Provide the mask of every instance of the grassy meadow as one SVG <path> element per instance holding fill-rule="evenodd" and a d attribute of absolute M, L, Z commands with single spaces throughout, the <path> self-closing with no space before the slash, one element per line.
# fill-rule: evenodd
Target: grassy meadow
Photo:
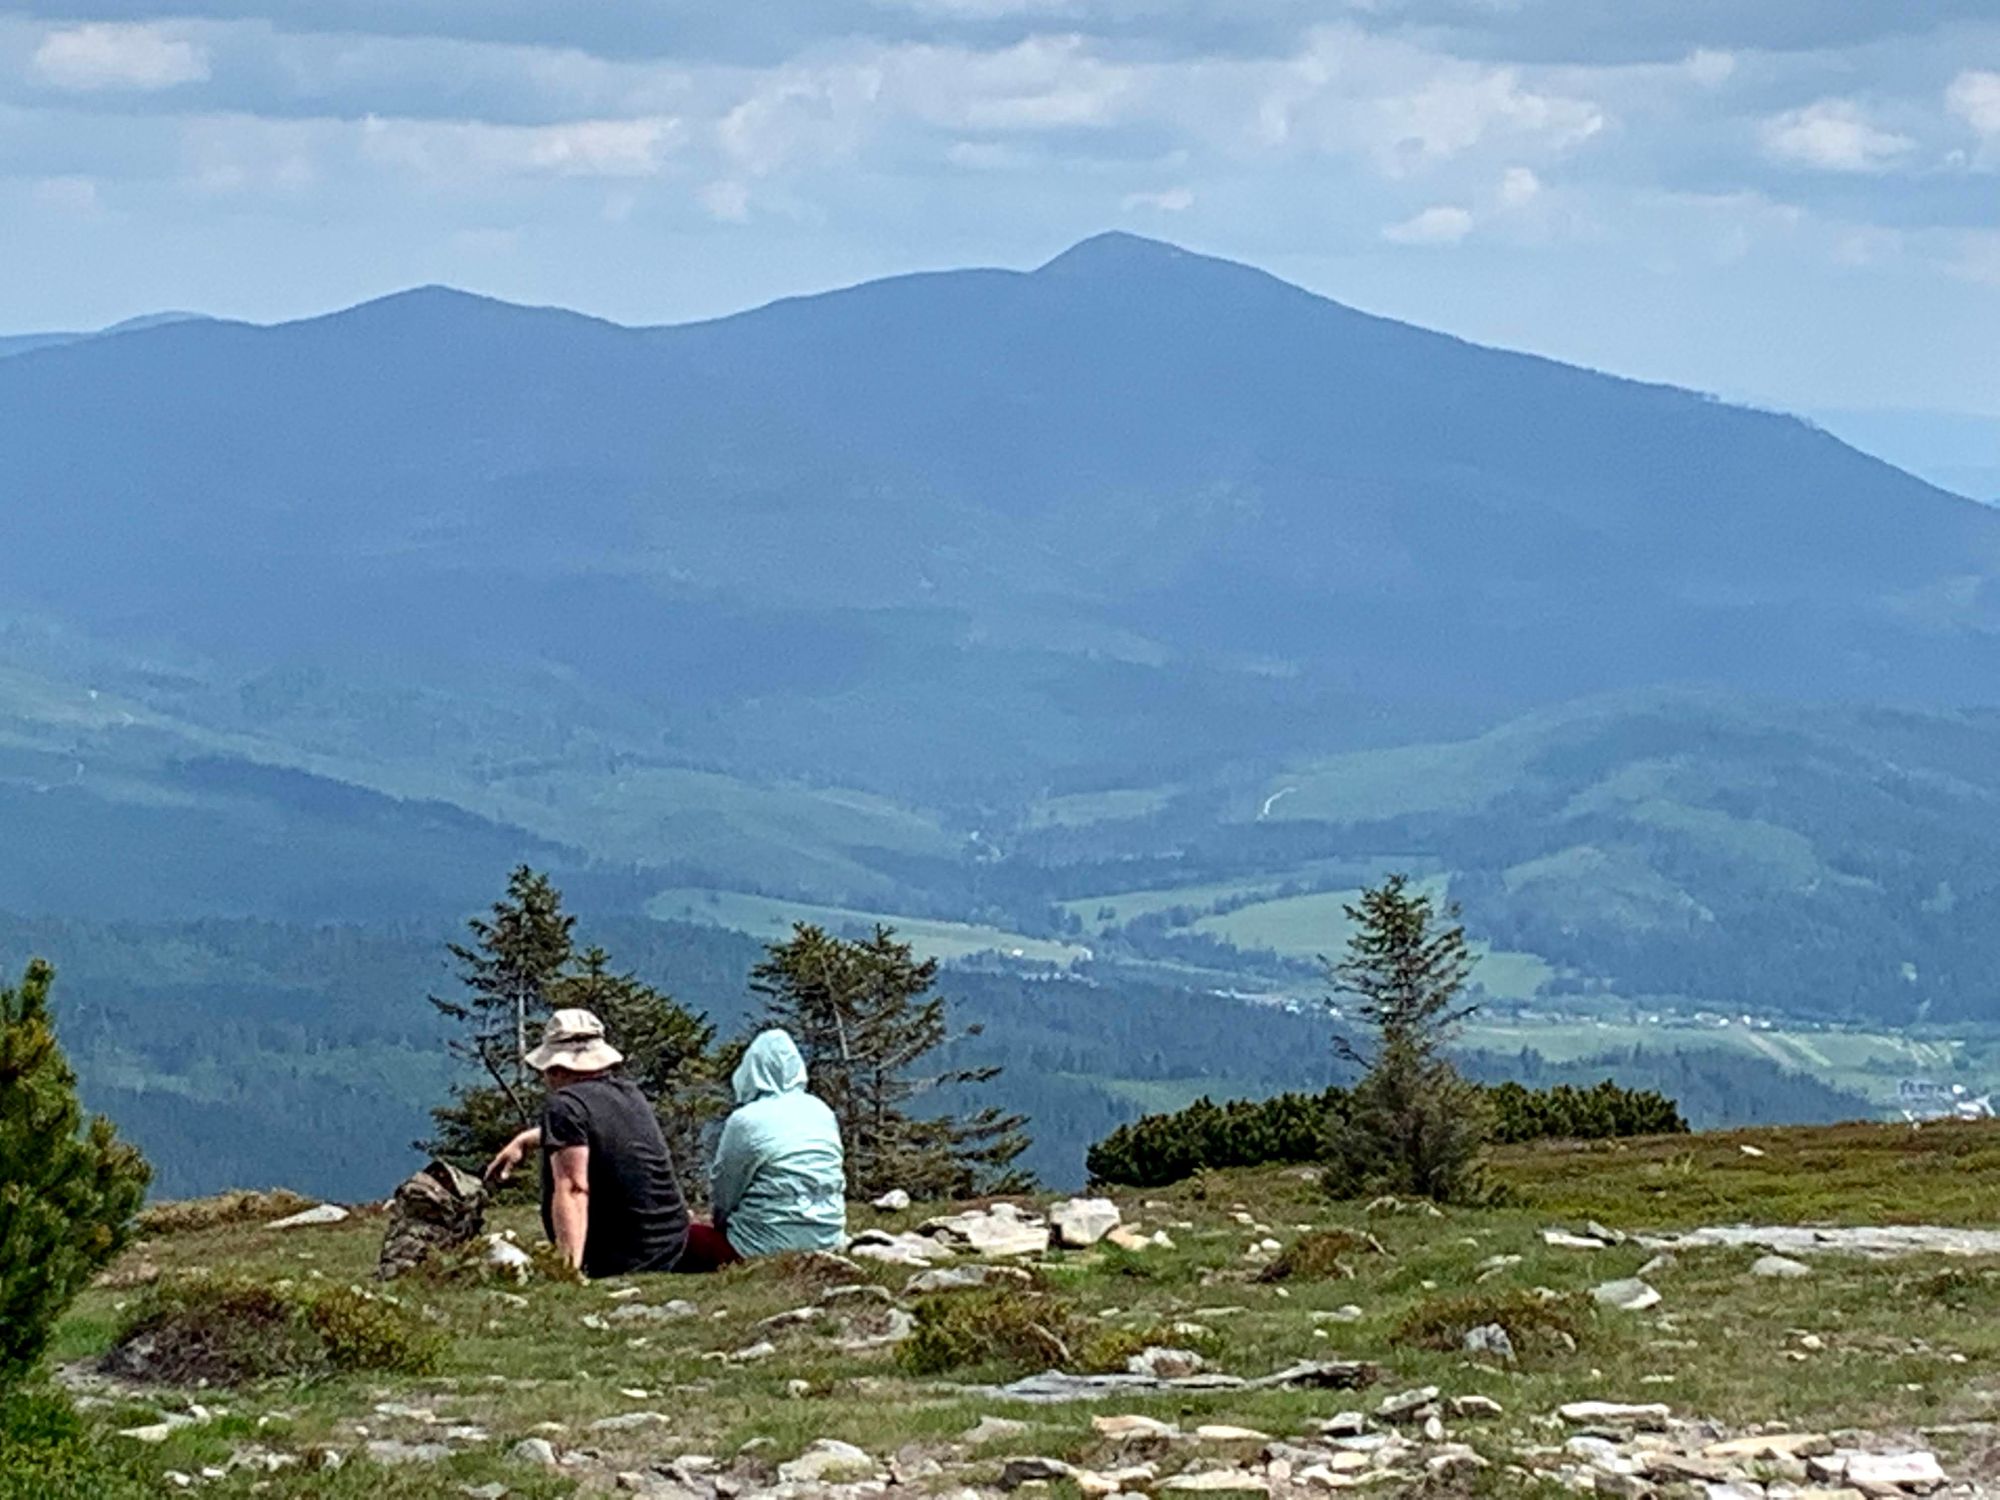
<path fill-rule="evenodd" d="M 455 1497 L 483 1484 L 528 1497 L 600 1493 L 621 1474 L 697 1454 L 757 1470 L 834 1437 L 928 1475 L 915 1489 L 992 1488 L 1005 1457 L 1028 1453 L 1097 1464 L 1112 1457 L 1091 1418 L 1131 1410 L 1182 1426 L 1224 1422 L 1292 1438 L 1344 1408 L 1372 1411 L 1385 1393 L 1426 1385 L 1496 1401 L 1500 1415 L 1452 1422 L 1454 1436 L 1497 1462 L 1548 1442 L 1551 1409 L 1577 1398 L 1659 1403 L 1734 1431 L 1753 1424 L 1920 1434 L 1956 1465 L 1980 1465 L 2000 1385 L 2000 1262 L 1931 1256 L 1879 1261 L 1825 1254 L 1795 1281 L 1751 1276 L 1755 1250 L 1685 1249 L 1663 1262 L 1637 1242 L 1588 1250 L 1547 1245 L 1542 1231 L 1599 1221 L 1618 1231 L 1667 1231 L 1723 1222 L 1990 1224 L 2000 1189 L 2000 1125 L 1799 1129 L 1503 1150 L 1494 1161 L 1495 1204 L 1434 1214 L 1330 1201 L 1304 1171 L 1205 1176 L 1162 1191 L 1116 1195 L 1127 1222 L 1169 1234 L 1172 1247 L 1052 1252 L 1031 1265 L 1038 1292 L 1113 1350 L 1170 1340 L 1204 1349 L 1214 1368 L 1254 1378 L 1303 1359 L 1359 1359 L 1381 1367 L 1372 1391 L 1182 1391 L 1095 1403 L 1026 1405 L 991 1389 L 1023 1370 L 999 1358 L 917 1376 L 888 1348 L 847 1352 L 809 1328 L 774 1332 L 762 1321 L 817 1299 L 828 1277 L 793 1261 L 751 1266 L 708 1279 L 651 1278 L 586 1285 L 406 1279 L 388 1291 L 444 1339 L 442 1361 L 427 1375 L 360 1374 L 269 1380 L 231 1391 L 149 1390 L 106 1384 L 87 1374 L 155 1282 L 209 1273 L 277 1286 L 368 1285 L 383 1221 L 369 1209 L 336 1226 L 280 1231 L 238 1223 L 150 1234 L 64 1320 L 53 1356 L 83 1391 L 95 1451 L 145 1493 L 168 1474 L 223 1470 L 248 1447 L 302 1460 L 271 1473 L 234 1469 L 204 1486 L 213 1494 Z M 1525 1304 L 1539 1305 L 1574 1344 L 1526 1340 L 1512 1366 L 1459 1352 L 1458 1325 L 1512 1316 Z M 1643 1272 L 1663 1301 L 1638 1314 L 1597 1306 L 1592 1287 Z M 152 1445 L 116 1435 L 194 1403 L 212 1414 Z M 563 1470 L 533 1469 L 509 1456 L 519 1440 L 539 1436 L 580 1457 Z M 867 1262 L 838 1278 L 874 1285 L 903 1303 L 908 1270 Z M 664 1323 L 614 1320 L 616 1309 L 680 1298 L 697 1310 Z M 366 1455 L 377 1442 L 440 1445 L 434 1458 L 382 1468 Z M 892 1215 L 855 1208 L 852 1227 L 908 1228 L 934 1209 Z M 1005 1439 L 969 1444 L 962 1436 L 989 1415 L 1027 1424 Z M 1302 1253 L 1331 1230 L 1348 1232 L 1337 1261 Z M 1299 1273 L 1277 1277 L 1264 1241 L 1298 1253 Z M 529 1212 L 509 1208 L 498 1222 L 533 1239 Z M 1168 1472 L 1205 1455 L 1178 1447 L 1161 1462 Z M 315 1469 L 329 1452 L 345 1457 L 338 1474 Z"/>

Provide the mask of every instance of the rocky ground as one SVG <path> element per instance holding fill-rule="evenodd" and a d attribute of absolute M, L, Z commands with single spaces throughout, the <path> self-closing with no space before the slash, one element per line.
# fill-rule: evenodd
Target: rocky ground
<path fill-rule="evenodd" d="M 680 1500 L 870 1500 L 889 1495 L 1309 1495 L 1347 1489 L 1465 1494 L 1541 1489 L 1721 1499 L 1985 1493 L 2000 1481 L 2000 1257 L 1961 1178 L 1970 1152 L 1990 1149 L 2000 1125 L 1847 1131 L 1838 1169 L 1865 1221 L 1815 1199 L 1812 1225 L 1757 1210 L 1799 1205 L 1799 1176 L 1826 1173 L 1832 1133 L 1777 1132 L 1503 1158 L 1507 1206 L 1440 1213 L 1421 1204 L 1331 1202 L 1300 1172 L 1245 1174 L 1085 1202 L 856 1208 L 848 1254 L 741 1269 L 718 1277 L 571 1285 L 545 1279 L 504 1250 L 487 1274 L 438 1283 L 406 1278 L 383 1290 L 448 1338 L 438 1373 L 263 1381 L 232 1389 L 162 1389 L 129 1357 L 108 1374 L 103 1357 L 152 1284 L 212 1271 L 277 1286 L 368 1285 L 385 1228 L 379 1211 L 323 1212 L 204 1228 L 194 1213 L 138 1244 L 65 1324 L 57 1356 L 102 1440 L 170 1489 L 217 1494 L 524 1497 L 628 1493 Z M 1026 1342 L 982 1344 L 983 1330 L 1018 1324 Z M 514 1210 L 497 1225 L 528 1242 L 531 1215 Z M 1874 1222 L 1894 1185 L 1902 1224 Z"/>

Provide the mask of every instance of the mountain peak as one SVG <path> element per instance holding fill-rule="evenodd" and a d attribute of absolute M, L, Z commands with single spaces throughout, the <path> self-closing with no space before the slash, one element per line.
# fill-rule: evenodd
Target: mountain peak
<path fill-rule="evenodd" d="M 1169 243 L 1124 231 L 1113 230 L 1101 233 L 1081 241 L 1038 268 L 1035 274 L 1044 276 L 1121 274 L 1168 265 L 1192 265 L 1209 259 Z"/>

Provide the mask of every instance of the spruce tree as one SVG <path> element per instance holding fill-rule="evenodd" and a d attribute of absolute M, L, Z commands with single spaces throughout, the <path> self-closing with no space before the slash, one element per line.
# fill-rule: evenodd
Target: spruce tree
<path fill-rule="evenodd" d="M 490 917 L 470 920 L 471 942 L 449 945 L 463 993 L 456 997 L 430 997 L 430 1004 L 461 1029 L 446 1045 L 472 1077 L 453 1086 L 451 1103 L 432 1109 L 438 1134 L 421 1149 L 465 1165 L 481 1166 L 501 1145 L 537 1118 L 544 1098 L 540 1079 L 525 1063 L 535 1029 L 554 1007 L 550 999 L 572 959 L 574 918 L 563 910 L 561 894 L 547 876 L 522 864 L 511 873 L 505 896 L 493 905 Z"/>
<path fill-rule="evenodd" d="M 559 976 L 552 985 L 553 1008 L 583 1008 L 594 1012 L 605 1024 L 608 1040 L 626 1056 L 621 1072 L 640 1088 L 654 1107 L 688 1198 L 702 1199 L 706 1182 L 705 1132 L 727 1107 L 711 1051 L 716 1030 L 702 1014 L 691 1011 L 632 974 L 615 973 L 605 949 L 594 946 L 583 952 L 573 971 Z"/>
<path fill-rule="evenodd" d="M 1330 966 L 1331 1006 L 1350 998 L 1353 1012 L 1375 1036 L 1371 1054 L 1343 1034 L 1335 1043 L 1343 1058 L 1368 1070 L 1350 1094 L 1348 1110 L 1331 1127 L 1326 1181 L 1341 1196 L 1374 1191 L 1410 1193 L 1444 1202 L 1476 1197 L 1482 1186 L 1482 1157 L 1490 1127 L 1484 1092 L 1463 1078 L 1442 1051 L 1476 1007 L 1460 1000 L 1474 963 L 1455 905 L 1438 910 L 1430 897 L 1399 874 L 1368 890 L 1345 912 L 1353 926 L 1344 958 Z"/>
<path fill-rule="evenodd" d="M 1028 1145 L 1024 1117 L 986 1107 L 964 1116 L 910 1114 L 911 1102 L 940 1088 L 978 1086 L 999 1075 L 998 1067 L 920 1071 L 920 1064 L 950 1040 L 945 1000 L 931 992 L 939 969 L 935 960 L 921 960 L 886 927 L 878 926 L 869 939 L 845 940 L 810 924 L 797 924 L 790 940 L 772 945 L 752 974 L 752 990 L 765 997 L 767 1021 L 790 1032 L 805 1056 L 814 1091 L 829 1104 L 841 1125 L 851 1194 L 866 1198 L 899 1187 L 920 1198 L 1022 1190 L 1031 1182 L 1014 1164 Z"/>
<path fill-rule="evenodd" d="M 0 988 L 0 1391 L 19 1381 L 38 1361 L 58 1317 L 90 1279 L 124 1247 L 151 1172 L 136 1149 L 121 1141 L 103 1117 L 84 1118 L 73 1073 L 57 1041 L 47 1001 L 54 970 L 36 960 L 18 988 Z"/>

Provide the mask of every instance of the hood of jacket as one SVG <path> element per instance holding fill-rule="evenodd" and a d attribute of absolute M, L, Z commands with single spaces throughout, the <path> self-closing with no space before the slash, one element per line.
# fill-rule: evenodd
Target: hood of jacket
<path fill-rule="evenodd" d="M 761 1032 L 752 1042 L 732 1076 L 732 1086 L 737 1103 L 741 1105 L 761 1099 L 803 1091 L 808 1078 L 802 1056 L 790 1035 L 779 1028 Z"/>

